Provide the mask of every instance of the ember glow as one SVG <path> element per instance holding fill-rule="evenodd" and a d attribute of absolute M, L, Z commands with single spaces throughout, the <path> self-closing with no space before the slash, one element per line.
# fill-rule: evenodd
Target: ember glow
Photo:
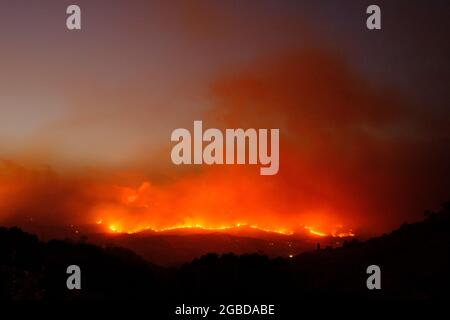
<path fill-rule="evenodd" d="M 150 227 L 151 226 L 140 227 L 133 229 L 126 229 L 119 227 L 115 224 L 111 224 L 105 231 L 109 231 L 113 233 L 125 233 L 130 234 L 137 233 L 145 231 L 160 232 L 164 232 L 178 230 L 185 230 L 194 232 L 198 230 L 205 231 L 225 232 L 230 230 L 239 231 L 239 228 L 243 228 L 247 227 L 252 229 L 269 233 L 273 233 L 290 236 L 294 234 L 294 231 L 291 231 L 283 229 L 269 229 L 256 226 L 255 225 L 239 224 L 227 226 L 209 227 L 198 224 L 192 225 L 175 225 L 175 226 L 158 229 Z M 333 232 L 328 234 L 308 227 L 304 227 L 311 235 L 321 237 L 336 237 L 341 238 L 354 237 L 355 235 L 352 231 L 337 233 Z"/>
<path fill-rule="evenodd" d="M 247 227 L 255 230 L 262 231 L 269 233 L 275 233 L 285 235 L 292 235 L 294 232 L 281 229 L 271 229 L 263 228 L 253 225 L 239 224 L 227 226 L 210 227 L 197 224 L 192 225 L 188 224 L 182 225 L 176 225 L 171 227 L 167 227 L 159 229 L 153 228 L 149 226 L 141 227 L 134 229 L 129 229 L 129 230 L 117 227 L 114 223 L 108 227 L 109 231 L 116 233 L 126 233 L 131 234 L 146 231 L 159 232 L 163 232 L 177 230 L 197 230 L 208 231 L 225 232 L 231 230 L 237 230 L 242 227 Z"/>
<path fill-rule="evenodd" d="M 323 237 L 327 236 L 327 234 L 313 229 L 310 227 L 305 227 L 305 229 L 307 229 L 310 233 L 311 234 L 316 236 Z"/>

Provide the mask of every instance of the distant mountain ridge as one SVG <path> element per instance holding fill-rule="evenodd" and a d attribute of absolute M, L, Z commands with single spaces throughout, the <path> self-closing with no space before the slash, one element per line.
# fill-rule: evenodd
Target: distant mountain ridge
<path fill-rule="evenodd" d="M 213 230 L 198 228 L 179 228 L 156 232 L 152 230 L 147 230 L 136 233 L 106 233 L 97 225 L 71 226 L 63 228 L 59 227 L 49 228 L 45 226 L 38 228 L 34 225 L 29 225 L 26 230 L 35 230 L 46 239 L 52 238 L 63 239 L 69 238 L 77 241 L 81 240 L 101 246 L 110 246 L 123 247 L 131 250 L 150 262 L 166 267 L 177 266 L 211 252 L 222 254 L 232 252 L 238 255 L 256 253 L 266 255 L 272 258 L 281 257 L 291 257 L 303 252 L 314 250 L 319 242 L 323 248 L 328 246 L 339 247 L 348 238 L 322 237 L 311 234 L 308 230 L 291 234 L 285 234 L 259 229 L 245 225 L 224 230 Z"/>

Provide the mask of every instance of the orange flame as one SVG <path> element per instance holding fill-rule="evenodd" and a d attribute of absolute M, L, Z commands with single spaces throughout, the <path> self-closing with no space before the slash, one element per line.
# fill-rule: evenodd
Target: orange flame
<path fill-rule="evenodd" d="M 107 231 L 114 233 L 126 233 L 131 234 L 138 233 L 143 231 L 162 232 L 177 230 L 186 230 L 219 231 L 224 231 L 242 228 L 245 227 L 264 232 L 271 233 L 275 233 L 289 236 L 294 235 L 294 231 L 283 229 L 274 229 L 266 228 L 254 225 L 250 225 L 243 223 L 239 223 L 232 225 L 212 226 L 214 227 L 197 224 L 179 224 L 168 227 L 158 228 L 147 226 L 142 227 L 142 226 L 132 229 L 125 230 L 120 227 L 116 224 L 110 224 Z M 335 233 L 335 232 L 329 234 L 327 233 L 316 230 L 308 226 L 305 226 L 304 229 L 308 230 L 309 234 L 316 236 L 323 237 L 337 237 L 341 238 L 346 237 L 353 237 L 356 235 L 350 231 L 348 232 Z"/>
<path fill-rule="evenodd" d="M 312 229 L 311 227 L 305 226 L 305 229 L 309 231 L 310 234 L 321 237 L 325 237 L 329 235 L 328 234 Z"/>
<path fill-rule="evenodd" d="M 292 235 L 294 232 L 282 229 L 272 229 L 264 228 L 257 226 L 238 223 L 239 224 L 232 225 L 213 227 L 205 226 L 198 224 L 185 224 L 175 225 L 170 227 L 158 228 L 154 228 L 149 226 L 134 228 L 135 229 L 124 230 L 115 224 L 111 224 L 108 228 L 110 232 L 117 233 L 126 233 L 130 234 L 137 233 L 144 231 L 161 232 L 176 230 L 180 230 L 187 229 L 185 230 L 194 229 L 198 230 L 211 231 L 223 231 L 230 230 L 238 228 L 246 227 L 260 231 L 271 233 L 275 233 L 285 235 Z"/>

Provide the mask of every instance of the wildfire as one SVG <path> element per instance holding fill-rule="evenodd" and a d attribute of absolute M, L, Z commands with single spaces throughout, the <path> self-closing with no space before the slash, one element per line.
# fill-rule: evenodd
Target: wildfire
<path fill-rule="evenodd" d="M 328 236 L 340 238 L 353 237 L 355 236 L 355 233 L 352 232 L 352 230 L 350 230 L 347 232 L 340 232 L 334 231 L 328 234 L 324 232 L 319 231 L 308 226 L 305 226 L 304 228 L 309 231 L 310 234 L 321 237 L 326 237 Z"/>
<path fill-rule="evenodd" d="M 121 232 L 120 229 L 119 231 L 115 225 L 110 225 L 109 228 L 112 232 Z"/>
<path fill-rule="evenodd" d="M 315 230 L 310 227 L 305 227 L 306 230 L 308 230 L 310 234 L 321 237 L 325 237 L 329 235 L 328 234 Z"/>
<path fill-rule="evenodd" d="M 317 211 L 310 212 L 305 216 L 299 215 L 299 219 L 304 219 L 306 225 L 295 219 L 295 210 L 288 220 L 271 219 L 272 214 L 275 218 L 279 215 L 270 208 L 258 204 L 254 201 L 248 201 L 244 198 L 235 203 L 235 186 L 231 184 L 220 185 L 213 190 L 196 189 L 186 193 L 181 192 L 192 187 L 190 182 L 186 185 L 184 180 L 177 188 L 167 186 L 161 187 L 154 185 L 150 181 L 141 182 L 137 188 L 125 187 L 119 184 L 111 188 L 108 184 L 97 188 L 98 198 L 105 194 L 109 195 L 106 201 L 100 201 L 93 206 L 88 213 L 92 222 L 106 232 L 132 234 L 144 231 L 154 232 L 183 231 L 188 232 L 211 231 L 215 232 L 226 231 L 237 233 L 252 230 L 288 236 L 307 234 L 312 237 L 332 237 L 341 238 L 354 236 L 352 230 L 346 229 L 343 224 L 335 224 L 340 221 L 331 221 L 327 219 L 328 212 Z M 180 199 L 172 198 L 171 194 L 180 194 Z M 249 198 L 253 198 L 251 194 L 246 194 Z M 213 175 L 214 181 L 219 178 Z M 226 182 L 226 178 L 218 180 Z M 245 189 L 252 190 L 251 186 Z M 256 211 L 260 217 L 256 216 Z"/>
<path fill-rule="evenodd" d="M 233 230 L 241 228 L 248 228 L 260 231 L 271 233 L 276 233 L 282 235 L 286 235 L 290 236 L 294 234 L 294 232 L 289 230 L 283 229 L 274 229 L 266 228 L 255 225 L 251 225 L 243 223 L 232 224 L 234 225 L 210 226 L 206 226 L 199 224 L 181 224 L 168 227 L 160 228 L 155 228 L 148 226 L 133 228 L 135 229 L 124 230 L 116 224 L 109 224 L 108 230 L 113 233 L 124 233 L 131 234 L 138 233 L 144 231 L 160 232 L 164 232 L 176 230 L 192 230 L 215 231 L 220 231 Z M 315 236 L 324 237 L 337 237 L 341 238 L 346 237 L 354 237 L 355 235 L 352 231 L 344 232 L 336 233 L 338 232 L 327 233 L 319 231 L 308 226 L 305 226 L 304 229 L 308 231 L 311 235 Z"/>
<path fill-rule="evenodd" d="M 334 233 L 331 235 L 334 237 L 344 238 L 347 237 L 353 237 L 356 235 L 351 231 L 347 232 L 336 233 L 338 234 Z"/>
<path fill-rule="evenodd" d="M 241 220 L 233 223 L 223 224 L 220 222 L 216 224 L 206 224 L 204 215 L 198 220 L 194 218 L 192 220 L 182 223 L 176 223 L 166 226 L 143 220 L 137 221 L 134 218 L 131 220 L 126 219 L 129 212 L 147 213 L 151 207 L 163 211 L 167 209 L 164 205 L 166 199 L 159 196 L 152 185 L 148 182 L 144 182 L 137 190 L 119 187 L 116 191 L 117 204 L 99 205 L 93 209 L 92 215 L 96 218 L 95 223 L 100 226 L 105 228 L 107 232 L 132 234 L 144 231 L 159 232 L 190 230 L 193 231 L 242 231 L 245 229 L 253 229 L 259 231 L 289 236 L 293 235 L 304 230 L 313 237 L 354 237 L 354 232 L 343 229 L 343 225 L 335 225 L 331 228 L 324 229 L 317 226 L 324 226 L 323 222 L 316 225 L 298 225 L 292 228 L 286 227 L 267 227 L 267 225 L 260 225 Z M 197 201 L 192 206 L 198 206 Z M 202 199 L 208 204 L 207 199 Z"/>
<path fill-rule="evenodd" d="M 293 232 L 282 229 L 272 229 L 264 228 L 254 225 L 250 225 L 238 223 L 233 225 L 221 226 L 214 227 L 204 226 L 200 224 L 191 224 L 175 225 L 170 227 L 160 228 L 153 228 L 149 226 L 141 227 L 124 231 L 120 228 L 115 225 L 116 224 L 109 225 L 108 229 L 114 233 L 126 233 L 130 234 L 137 233 L 144 231 L 161 232 L 176 230 L 192 230 L 217 231 L 222 231 L 229 230 L 246 227 L 256 230 L 271 233 L 275 233 L 285 235 L 292 235 Z"/>

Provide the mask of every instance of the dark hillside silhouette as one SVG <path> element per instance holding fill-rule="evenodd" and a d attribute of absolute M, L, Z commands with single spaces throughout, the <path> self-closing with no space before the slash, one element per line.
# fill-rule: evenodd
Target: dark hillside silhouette
<path fill-rule="evenodd" d="M 233 297 L 291 299 L 320 297 L 325 298 L 425 299 L 440 298 L 449 298 L 450 276 L 450 203 L 446 202 L 438 212 L 426 212 L 425 221 L 404 225 L 391 233 L 363 242 L 353 240 L 336 249 L 329 247 L 308 252 L 292 258 L 281 258 L 271 259 L 263 255 L 249 254 L 238 256 L 232 253 L 219 255 L 213 253 L 205 255 L 177 268 L 163 268 L 150 264 L 129 250 L 115 247 L 101 247 L 81 242 L 54 240 L 42 243 L 36 236 L 23 232 L 17 228 L 0 228 L 0 298 L 10 300 L 30 299 L 35 300 L 81 300 L 118 298 L 137 299 L 214 298 Z M 82 290 L 66 290 L 66 267 L 72 264 L 80 265 L 82 272 Z M 371 291 L 366 288 L 366 268 L 372 264 L 380 265 L 382 289 Z"/>

